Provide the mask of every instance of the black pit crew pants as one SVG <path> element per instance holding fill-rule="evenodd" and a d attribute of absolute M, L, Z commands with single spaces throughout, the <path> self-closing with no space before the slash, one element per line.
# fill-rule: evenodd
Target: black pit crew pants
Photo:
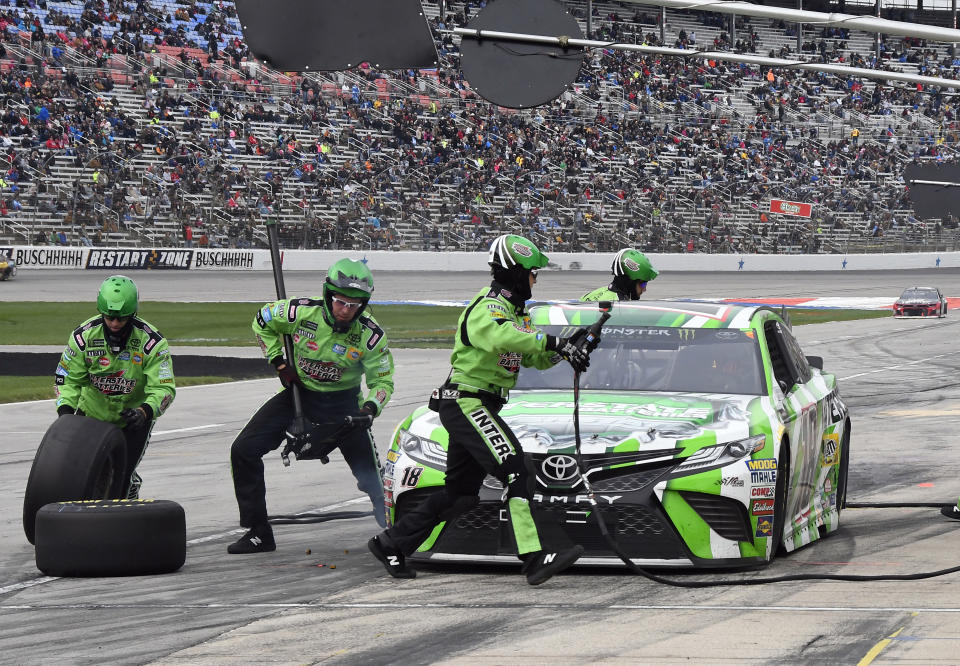
<path fill-rule="evenodd" d="M 285 432 L 294 418 L 294 413 L 291 390 L 285 389 L 264 403 L 240 432 L 231 446 L 231 466 L 241 526 L 250 528 L 268 523 L 263 456 L 279 448 L 285 441 Z M 378 524 L 385 525 L 385 513 L 381 466 L 371 432 L 363 428 L 355 428 L 345 435 L 338 446 L 358 483 L 357 488 L 370 497 Z M 314 423 L 339 422 L 344 416 L 357 414 L 359 393 L 355 391 L 320 392 L 301 389 L 304 416 Z"/>
<path fill-rule="evenodd" d="M 569 543 L 559 526 L 537 518 L 531 506 L 533 493 L 532 478 L 527 471 L 521 446 L 513 432 L 498 414 L 503 404 L 496 398 L 462 397 L 439 401 L 439 417 L 449 436 L 444 489 L 431 494 L 428 499 L 400 517 L 398 523 L 385 531 L 386 542 L 406 555 L 413 553 L 426 539 L 439 522 L 452 520 L 477 505 L 479 490 L 487 474 L 498 479 L 507 490 L 507 513 L 518 554 L 523 560 L 525 555 L 542 550 L 541 533 L 552 543 Z"/>

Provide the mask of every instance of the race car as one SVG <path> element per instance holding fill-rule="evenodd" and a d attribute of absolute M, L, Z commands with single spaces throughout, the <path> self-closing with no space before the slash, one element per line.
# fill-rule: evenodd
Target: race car
<path fill-rule="evenodd" d="M 772 309 L 760 306 L 645 301 L 616 303 L 602 331 L 602 339 L 580 381 L 579 416 L 581 438 L 578 450 L 574 427 L 573 372 L 565 362 L 545 371 L 521 368 L 517 383 L 501 413 L 519 438 L 536 484 L 534 501 L 538 510 L 553 514 L 572 541 L 585 546 L 581 564 L 622 564 L 594 524 L 598 510 L 619 547 L 639 566 L 721 568 L 763 564 L 837 530 L 845 499 L 851 422 L 834 375 L 822 371 L 822 358 L 804 356 L 786 318 Z M 443 484 L 448 436 L 435 412 L 420 406 L 397 427 L 386 458 L 384 480 L 388 519 L 394 523 Z M 516 549 L 506 518 L 502 483 L 488 475 L 482 484 L 479 506 L 437 527 L 412 557 L 411 561 L 517 562 Z M 535 326 L 561 337 L 597 320 L 597 304 L 535 304 L 530 311 Z"/>
<path fill-rule="evenodd" d="M 893 316 L 898 318 L 917 317 L 936 317 L 941 318 L 946 316 L 948 304 L 946 298 L 937 287 L 924 287 L 916 286 L 905 289 L 893 306 Z"/>
<path fill-rule="evenodd" d="M 0 252 L 0 280 L 9 280 L 16 276 L 17 270 L 15 261 L 7 254 Z"/>

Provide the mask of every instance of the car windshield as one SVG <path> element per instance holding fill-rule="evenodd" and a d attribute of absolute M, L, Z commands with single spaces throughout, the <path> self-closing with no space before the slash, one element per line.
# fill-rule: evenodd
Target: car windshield
<path fill-rule="evenodd" d="M 754 332 L 728 329 L 695 329 L 660 327 L 628 327 L 608 326 L 603 328 L 601 344 L 591 355 L 589 369 L 581 375 L 581 388 L 599 390 L 725 393 L 759 395 L 764 392 L 760 353 Z M 531 389 L 572 390 L 572 369 L 565 361 L 544 372 L 529 367 L 521 370 L 516 389 Z M 569 327 L 543 326 L 542 330 L 554 335 L 570 334 Z"/>
<path fill-rule="evenodd" d="M 918 300 L 922 299 L 929 300 L 940 300 L 936 290 L 932 289 L 913 288 L 905 290 L 901 296 L 901 300 Z"/>

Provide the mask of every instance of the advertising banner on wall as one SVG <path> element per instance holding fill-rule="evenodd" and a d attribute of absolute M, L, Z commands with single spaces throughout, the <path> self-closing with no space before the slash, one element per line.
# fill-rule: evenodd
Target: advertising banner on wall
<path fill-rule="evenodd" d="M 812 214 L 812 204 L 799 202 L 794 202 L 776 199 L 771 199 L 769 212 L 779 214 L 803 217 L 809 218 Z"/>
<path fill-rule="evenodd" d="M 10 256 L 18 267 L 45 268 L 84 268 L 84 249 L 54 246 L 47 247 L 8 246 L 0 248 L 0 252 Z"/>
<path fill-rule="evenodd" d="M 230 249 L 218 250 L 207 250 L 199 249 L 194 251 L 193 269 L 202 270 L 254 270 L 257 266 L 257 255 L 263 255 L 260 259 L 269 262 L 269 253 L 261 250 L 234 250 Z"/>
<path fill-rule="evenodd" d="M 186 249 L 111 249 L 89 248 L 85 268 L 90 269 L 162 269 L 189 270 L 194 250 Z"/>

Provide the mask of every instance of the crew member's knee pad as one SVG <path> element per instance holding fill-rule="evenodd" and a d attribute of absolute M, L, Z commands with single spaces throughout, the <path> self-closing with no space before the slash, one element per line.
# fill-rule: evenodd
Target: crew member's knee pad
<path fill-rule="evenodd" d="M 448 496 L 450 503 L 448 508 L 438 515 L 444 521 L 450 521 L 462 514 L 468 512 L 479 504 L 479 497 L 475 495 L 465 496 L 467 495 L 459 495 L 455 496 Z"/>

